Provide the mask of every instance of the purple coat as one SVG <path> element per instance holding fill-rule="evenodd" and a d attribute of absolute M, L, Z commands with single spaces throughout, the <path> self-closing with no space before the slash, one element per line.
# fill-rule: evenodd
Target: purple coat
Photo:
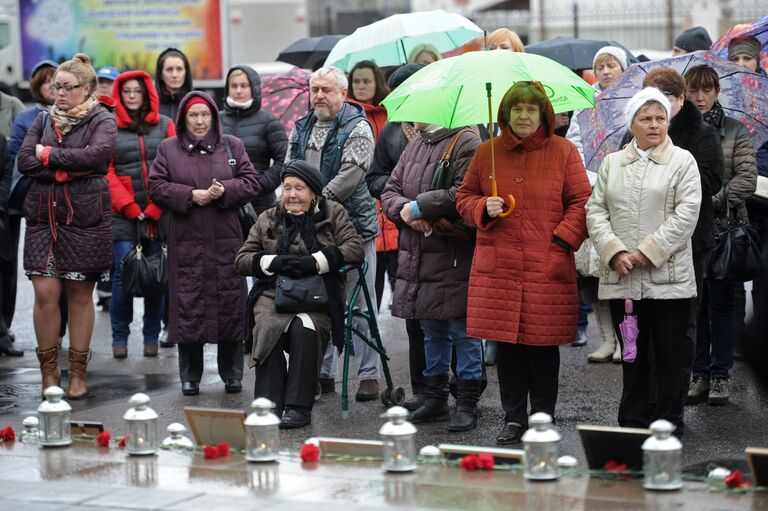
<path fill-rule="evenodd" d="M 240 140 L 229 136 L 233 155 L 237 162 L 237 177 L 233 177 L 221 135 L 219 113 L 212 99 L 205 93 L 194 91 L 186 95 L 180 103 L 176 137 L 167 138 L 160 144 L 149 174 L 149 194 L 158 206 L 171 213 L 168 241 L 169 285 L 169 342 L 186 344 L 230 342 L 243 342 L 246 300 L 246 280 L 235 272 L 234 259 L 243 242 L 237 211 L 238 207 L 254 198 L 260 189 L 257 175 Z M 207 100 L 213 116 L 211 129 L 204 139 L 196 140 L 186 131 L 185 104 L 195 95 Z M 213 178 L 223 184 L 225 192 L 219 199 L 203 207 L 192 203 L 192 190 L 209 188 Z"/>
<path fill-rule="evenodd" d="M 24 268 L 28 271 L 46 271 L 49 253 L 53 255 L 55 271 L 102 272 L 110 270 L 112 266 L 111 205 L 106 175 L 116 142 L 116 123 L 113 115 L 100 105 L 96 105 L 60 142 L 52 125 L 45 131 L 42 126 L 41 113 L 37 115 L 26 135 L 18 154 L 18 165 L 20 172 L 34 179 L 25 198 L 23 208 L 27 226 L 24 245 Z M 34 155 L 37 143 L 51 147 L 47 167 Z M 59 183 L 54 180 L 55 170 L 72 171 L 78 174 L 72 181 Z"/>

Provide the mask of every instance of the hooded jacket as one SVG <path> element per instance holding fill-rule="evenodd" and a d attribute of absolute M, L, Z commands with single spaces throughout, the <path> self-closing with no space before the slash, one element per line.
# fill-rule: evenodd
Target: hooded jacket
<path fill-rule="evenodd" d="M 150 75 L 144 71 L 136 70 L 121 73 L 113 84 L 113 95 L 116 100 L 115 113 L 118 130 L 118 136 L 113 158 L 107 175 L 112 201 L 112 232 L 114 241 L 123 240 L 136 241 L 138 216 L 143 213 L 147 221 L 141 223 L 141 236 L 146 239 L 151 239 L 157 236 L 157 223 L 161 220 L 162 210 L 151 201 L 148 192 L 148 182 L 149 170 L 156 155 L 158 146 L 164 139 L 175 135 L 175 126 L 171 119 L 159 113 L 159 99 Z M 129 80 L 137 80 L 143 83 L 147 90 L 149 109 L 144 118 L 145 122 L 152 127 L 147 134 L 139 133 L 131 129 L 132 118 L 122 102 L 120 92 L 122 85 Z"/>
<path fill-rule="evenodd" d="M 180 50 L 176 48 L 167 48 L 158 57 L 156 64 L 155 82 L 160 104 L 160 113 L 175 121 L 178 113 L 179 104 L 182 98 L 193 89 L 191 68 L 187 56 Z M 174 93 L 168 92 L 162 77 L 162 64 L 167 54 L 172 51 L 180 53 L 185 67 L 185 78 L 182 88 Z"/>
<path fill-rule="evenodd" d="M 222 133 L 218 110 L 209 95 L 195 90 L 181 99 L 177 121 L 177 135 L 161 142 L 150 171 L 149 182 L 150 198 L 160 207 L 168 211 L 170 222 L 168 238 L 169 326 L 169 341 L 173 343 L 207 343 L 242 342 L 247 291 L 244 278 L 237 275 L 233 262 L 235 255 L 243 243 L 237 209 L 259 193 L 258 177 L 240 140 Z M 208 103 L 212 115 L 210 131 L 203 139 L 197 140 L 186 129 L 185 103 L 198 96 Z M 193 189 L 208 189 L 214 178 L 224 186 L 225 192 L 220 198 L 204 206 L 198 206 L 192 201 Z M 234 158 L 237 162 L 237 176 L 232 173 L 222 136 L 228 136 Z"/>
<path fill-rule="evenodd" d="M 252 105 L 246 109 L 232 107 L 226 104 L 221 114 L 221 120 L 224 132 L 240 139 L 244 144 L 248 155 L 256 171 L 260 175 L 261 193 L 251 202 L 258 214 L 276 205 L 274 191 L 280 184 L 280 172 L 284 163 L 288 147 L 288 140 L 284 129 L 278 118 L 270 112 L 261 109 L 262 104 L 261 81 L 259 74 L 249 66 L 241 65 L 229 69 L 225 83 L 228 84 L 233 71 L 240 70 L 245 73 L 251 86 L 252 98 Z"/>
<path fill-rule="evenodd" d="M 536 132 L 522 139 L 513 134 L 500 107 L 498 121 L 503 128 L 501 138 L 494 141 L 497 185 L 500 196 L 514 195 L 518 205 L 512 217 L 491 219 L 486 214 L 486 198 L 491 196 L 491 140 L 479 145 L 456 197 L 457 209 L 467 222 L 477 226 L 477 236 L 469 283 L 467 319 L 468 334 L 475 337 L 528 345 L 557 345 L 571 343 L 577 328 L 578 300 L 577 279 L 573 252 L 579 248 L 587 234 L 584 206 L 592 190 L 577 148 L 565 139 L 554 135 L 554 112 L 548 102 L 543 123 Z"/>

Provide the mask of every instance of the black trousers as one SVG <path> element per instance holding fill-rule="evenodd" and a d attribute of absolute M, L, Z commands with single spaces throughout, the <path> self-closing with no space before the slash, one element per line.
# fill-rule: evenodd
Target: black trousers
<path fill-rule="evenodd" d="M 687 336 L 692 299 L 658 300 L 643 299 L 634 302 L 634 310 L 637 317 L 639 333 L 636 343 L 638 355 L 633 363 L 623 362 L 623 388 L 619 408 L 618 421 L 620 426 L 645 428 L 656 419 L 665 419 L 677 426 L 679 433 L 683 430 L 683 408 L 688 388 L 690 372 L 690 360 L 695 346 Z M 618 326 L 624 320 L 624 300 L 609 300 L 612 319 L 619 340 L 623 348 L 623 340 Z"/>
<path fill-rule="evenodd" d="M 502 342 L 497 342 L 497 368 L 502 406 L 505 412 L 505 423 L 514 422 L 528 429 L 528 401 L 530 397 L 530 414 L 545 412 L 554 418 L 555 407 L 557 399 L 560 355 L 558 346 L 534 346 Z"/>
<path fill-rule="evenodd" d="M 282 335 L 280 340 L 269 356 L 256 367 L 254 390 L 254 398 L 265 397 L 274 402 L 278 411 L 288 408 L 295 407 L 311 410 L 313 406 L 322 359 L 325 349 L 316 331 L 304 327 L 300 319 L 294 319 L 291 323 L 288 332 Z M 287 363 L 284 352 L 290 354 L 290 364 Z"/>
<path fill-rule="evenodd" d="M 426 362 L 424 342 L 424 334 L 419 320 L 411 319 L 405 319 L 408 338 L 409 348 L 409 363 L 411 387 L 413 394 L 423 394 L 425 390 L 425 385 L 423 372 L 426 367 Z"/>
<path fill-rule="evenodd" d="M 15 215 L 10 215 L 6 217 L 7 224 L 5 228 L 9 230 L 12 246 L 10 249 L 13 255 L 12 260 L 0 262 L 0 312 L 8 329 L 11 327 L 15 309 L 17 288 L 18 260 L 18 253 L 20 230 L 21 216 Z"/>
<path fill-rule="evenodd" d="M 689 319 L 686 332 L 687 342 L 691 348 L 690 356 L 684 359 L 683 363 L 689 375 L 689 380 L 692 371 L 696 352 L 698 323 L 704 291 L 704 280 L 710 257 L 711 249 L 707 248 L 693 252 L 693 261 L 695 278 L 696 282 L 697 296 L 690 299 L 690 304 Z"/>
<path fill-rule="evenodd" d="M 234 379 L 242 381 L 243 373 L 243 341 L 218 343 L 217 358 L 218 373 L 223 381 Z M 200 382 L 202 377 L 204 365 L 204 344 L 178 344 L 180 381 L 189 381 Z"/>

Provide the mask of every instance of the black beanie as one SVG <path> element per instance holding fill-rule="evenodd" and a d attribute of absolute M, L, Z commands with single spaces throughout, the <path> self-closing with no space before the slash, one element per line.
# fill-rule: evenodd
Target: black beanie
<path fill-rule="evenodd" d="M 299 178 L 305 182 L 316 195 L 321 195 L 323 187 L 321 175 L 318 168 L 303 160 L 294 159 L 288 162 L 283 168 L 280 174 L 281 181 L 290 176 Z"/>
<path fill-rule="evenodd" d="M 679 34 L 675 40 L 674 45 L 688 52 L 692 52 L 702 50 L 709 50 L 712 44 L 712 41 L 706 29 L 700 26 L 696 26 L 686 30 Z"/>
<path fill-rule="evenodd" d="M 388 83 L 389 87 L 393 90 L 397 87 L 408 78 L 420 69 L 424 67 L 424 65 L 420 64 L 411 63 L 403 65 L 398 68 L 392 73 L 388 79 Z"/>

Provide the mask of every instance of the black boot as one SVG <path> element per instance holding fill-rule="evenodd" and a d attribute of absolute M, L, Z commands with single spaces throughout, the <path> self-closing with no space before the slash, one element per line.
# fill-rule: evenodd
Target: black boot
<path fill-rule="evenodd" d="M 448 385 L 449 379 L 448 374 L 431 377 L 425 377 L 425 386 L 424 399 L 422 405 L 414 411 L 409 414 L 407 420 L 413 423 L 420 423 L 438 421 L 445 421 L 449 420 L 449 412 L 447 403 L 449 391 Z"/>
<path fill-rule="evenodd" d="M 477 403 L 479 400 L 481 392 L 481 380 L 470 380 L 458 379 L 457 402 L 456 412 L 448 427 L 449 431 L 467 431 L 475 428 L 477 417 Z"/>
<path fill-rule="evenodd" d="M 24 355 L 23 351 L 15 347 L 9 337 L 6 335 L 1 337 L 0 338 L 0 354 L 10 357 L 20 357 Z"/>

